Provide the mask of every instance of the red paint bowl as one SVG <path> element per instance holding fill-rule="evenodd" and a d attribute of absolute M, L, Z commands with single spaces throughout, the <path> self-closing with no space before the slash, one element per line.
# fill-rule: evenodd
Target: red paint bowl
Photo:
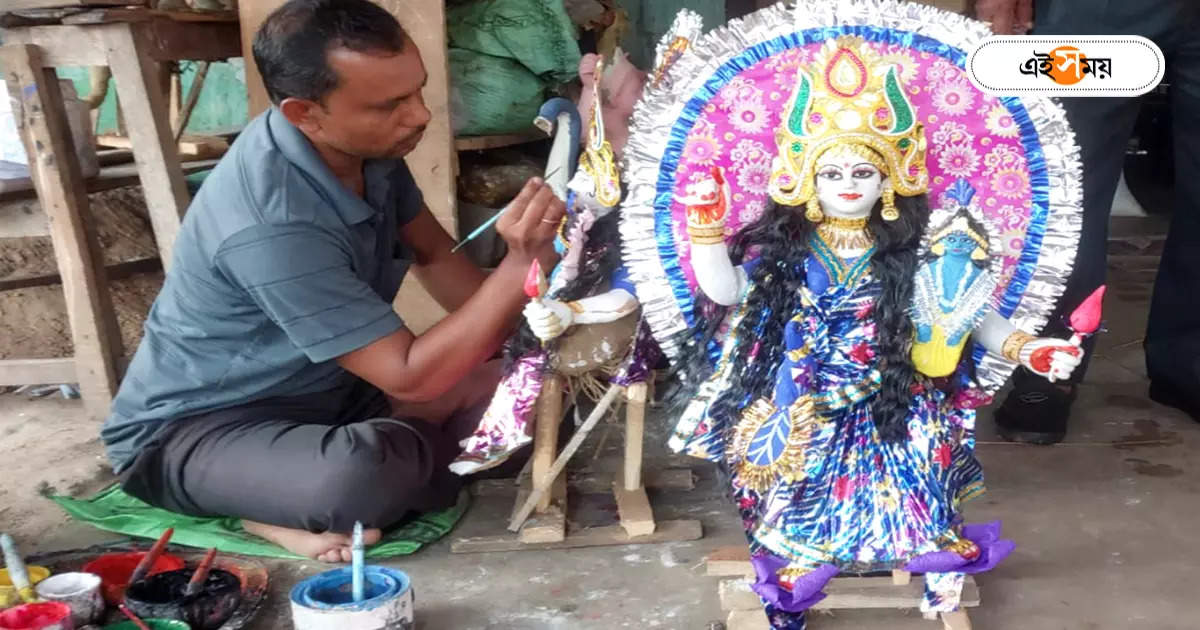
<path fill-rule="evenodd" d="M 0 630 L 73 630 L 74 626 L 71 619 L 71 608 L 66 604 L 59 602 L 38 603 L 26 604 L 9 609 L 0 613 Z"/>
<path fill-rule="evenodd" d="M 105 600 L 111 607 L 123 603 L 128 580 L 134 570 L 145 555 L 145 552 L 105 553 L 85 565 L 81 571 L 98 575 L 103 579 L 101 589 Z M 181 569 L 185 566 L 184 561 L 179 557 L 163 552 L 157 559 L 149 571 L 148 575 Z"/>

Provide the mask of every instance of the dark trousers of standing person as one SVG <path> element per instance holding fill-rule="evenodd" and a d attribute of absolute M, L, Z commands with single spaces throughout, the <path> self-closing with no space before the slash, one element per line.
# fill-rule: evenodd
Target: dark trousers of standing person
<path fill-rule="evenodd" d="M 460 453 L 459 441 L 472 434 L 500 377 L 499 361 L 482 367 L 435 403 L 398 404 L 372 385 L 348 373 L 335 388 L 325 392 L 263 400 L 169 422 L 121 475 L 122 486 L 128 493 L 158 507 L 191 516 L 237 518 L 306 531 L 349 533 L 357 520 L 370 528 L 386 528 L 415 513 L 446 508 L 456 503 L 463 479 L 449 471 L 448 464 Z"/>
<path fill-rule="evenodd" d="M 1141 35 L 1154 41 L 1163 51 L 1167 61 L 1165 81 L 1169 82 L 1173 124 L 1176 195 L 1172 218 L 1154 288 L 1145 343 L 1152 398 L 1183 409 L 1199 420 L 1200 402 L 1200 37 L 1200 3 L 1190 0 L 1039 0 L 1036 4 L 1034 33 L 1041 35 Z M 1109 214 L 1123 166 L 1125 151 L 1142 104 L 1138 98 L 1063 98 L 1063 103 L 1082 152 L 1084 209 L 1082 233 L 1073 272 L 1044 334 L 1059 336 L 1069 335 L 1065 321 L 1070 312 L 1105 280 Z M 1064 438 L 1075 386 L 1085 375 L 1086 361 L 1075 373 L 1068 388 L 1057 387 L 1021 368 L 1014 377 L 1014 389 L 996 414 L 1000 433 L 1011 440 L 1053 444 Z M 1094 339 L 1084 346 L 1090 356 Z"/>

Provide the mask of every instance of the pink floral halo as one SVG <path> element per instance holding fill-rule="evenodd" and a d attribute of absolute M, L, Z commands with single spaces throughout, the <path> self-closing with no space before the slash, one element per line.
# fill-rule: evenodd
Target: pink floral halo
<path fill-rule="evenodd" d="M 964 176 L 976 190 L 976 200 L 992 229 L 1002 229 L 1005 234 L 1023 234 L 1028 226 L 1032 194 L 1024 146 L 1011 112 L 995 97 L 980 92 L 969 81 L 961 68 L 936 55 L 918 54 L 894 43 L 866 42 L 888 63 L 897 64 L 929 143 L 927 165 L 930 175 L 929 203 L 936 205 L 956 179 Z M 815 42 L 769 56 L 743 71 L 720 90 L 709 106 L 704 108 L 687 137 L 675 176 L 677 196 L 686 184 L 715 166 L 724 167 L 733 200 L 727 234 L 734 234 L 761 213 L 769 202 L 766 186 L 771 160 L 777 153 L 774 134 L 796 80 L 795 69 L 811 61 L 824 42 Z M 1011 279 L 1021 253 L 1021 239 L 1004 239 L 998 276 Z M 687 242 L 684 206 L 675 200 L 670 207 L 676 243 Z M 696 287 L 689 251 L 678 251 L 682 270 L 691 289 Z M 1006 290 L 1003 284 L 997 288 L 997 297 Z"/>

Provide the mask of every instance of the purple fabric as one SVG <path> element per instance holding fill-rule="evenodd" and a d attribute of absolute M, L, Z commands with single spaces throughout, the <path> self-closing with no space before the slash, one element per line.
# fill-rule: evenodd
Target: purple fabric
<path fill-rule="evenodd" d="M 505 461 L 512 453 L 531 441 L 537 400 L 542 387 L 542 371 L 547 358 L 545 352 L 538 352 L 519 359 L 500 384 L 473 434 L 462 442 L 463 451 L 449 467 L 456 474 L 465 475 L 489 468 Z"/>
<path fill-rule="evenodd" d="M 752 557 L 751 562 L 755 570 L 757 578 L 752 588 L 766 603 L 778 610 L 796 613 L 806 610 L 827 596 L 821 590 L 829 581 L 839 573 L 839 569 L 831 564 L 822 564 L 797 579 L 790 590 L 779 584 L 778 571 L 789 564 L 786 560 L 770 554 L 760 554 Z"/>
<path fill-rule="evenodd" d="M 632 384 L 644 382 L 651 378 L 651 371 L 661 356 L 661 351 L 650 333 L 648 326 L 643 321 L 638 327 L 631 352 L 621 368 L 613 378 L 611 382 L 626 387 Z"/>
<path fill-rule="evenodd" d="M 962 537 L 975 543 L 980 548 L 980 555 L 973 560 L 969 560 L 957 553 L 950 551 L 939 551 L 927 553 L 913 559 L 905 566 L 905 570 L 916 573 L 939 573 L 956 572 L 975 574 L 988 571 L 995 567 L 1015 549 L 1014 541 L 1000 539 L 1002 522 L 998 520 L 990 523 L 965 525 L 962 530 Z"/>

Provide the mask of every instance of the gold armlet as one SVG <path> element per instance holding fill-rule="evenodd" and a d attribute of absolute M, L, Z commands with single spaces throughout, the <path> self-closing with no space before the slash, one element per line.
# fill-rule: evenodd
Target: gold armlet
<path fill-rule="evenodd" d="M 718 244 L 724 242 L 725 225 L 698 226 L 690 223 L 687 226 L 687 232 L 691 241 L 695 244 Z"/>
<path fill-rule="evenodd" d="M 1002 355 L 1011 361 L 1019 364 L 1021 351 L 1025 345 L 1032 341 L 1036 340 L 1036 337 L 1027 333 L 1018 330 L 1013 332 L 1004 342 L 1002 348 Z"/>

